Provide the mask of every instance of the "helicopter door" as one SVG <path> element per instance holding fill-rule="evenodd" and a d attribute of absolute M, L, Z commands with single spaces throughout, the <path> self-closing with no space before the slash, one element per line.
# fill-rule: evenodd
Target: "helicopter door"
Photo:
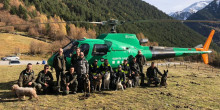
<path fill-rule="evenodd" d="M 80 48 L 81 52 L 84 52 L 84 56 L 87 56 L 89 52 L 90 45 L 88 44 L 81 44 Z"/>

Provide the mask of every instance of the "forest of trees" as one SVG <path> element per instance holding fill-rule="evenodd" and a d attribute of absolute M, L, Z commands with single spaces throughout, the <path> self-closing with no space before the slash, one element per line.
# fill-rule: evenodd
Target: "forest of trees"
<path fill-rule="evenodd" d="M 157 19 L 173 19 L 161 11 L 145 2 L 140 0 L 79 0 L 81 1 L 75 0 L 21 0 L 20 4 L 14 4 L 20 0 L 5 0 L 9 2 L 3 4 L 10 3 L 9 9 L 11 14 L 17 15 L 21 18 L 28 22 L 37 22 L 41 19 L 40 22 L 63 21 L 103 21 L 111 19 L 116 19 L 120 20 L 131 21 Z M 186 26 L 181 23 L 152 22 L 129 22 L 131 23 L 126 23 L 117 27 L 117 32 L 124 33 L 132 33 L 136 34 L 139 33 L 143 33 L 149 40 L 153 42 L 158 42 L 162 46 L 188 47 L 193 47 L 199 44 L 204 43 L 205 38 L 199 34 L 193 31 Z M 70 36 L 69 35 L 70 31 L 70 24 L 47 24 L 43 25 L 33 25 L 26 29 L 31 35 L 44 35 L 49 36 L 53 40 L 59 40 L 66 35 Z M 77 27 L 83 27 L 85 31 L 91 32 L 93 29 L 96 33 L 96 35 L 103 33 L 108 33 L 111 27 L 107 26 L 94 25 L 83 23 L 75 23 L 74 25 Z M 50 26 L 55 26 L 61 28 L 58 30 L 66 30 L 66 32 L 59 32 L 57 33 L 56 29 L 51 29 Z M 214 43 L 212 46 L 215 50 L 219 51 L 220 49 Z M 47 16 L 44 18 L 40 18 L 43 16 Z M 56 34 L 61 33 L 61 36 Z"/>

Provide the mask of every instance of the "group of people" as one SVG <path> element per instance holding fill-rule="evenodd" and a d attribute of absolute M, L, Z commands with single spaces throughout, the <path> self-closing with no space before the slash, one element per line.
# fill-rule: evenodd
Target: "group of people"
<path fill-rule="evenodd" d="M 66 71 L 66 58 L 63 53 L 63 49 L 61 48 L 60 47 L 58 55 L 54 58 L 53 67 L 55 68 L 56 74 L 56 78 L 57 80 L 55 85 L 54 86 L 53 79 L 54 79 L 51 72 L 49 70 L 49 65 L 44 65 L 44 69 L 43 70 L 39 72 L 38 76 L 35 81 L 35 77 L 34 72 L 32 69 L 32 64 L 30 63 L 28 64 L 26 69 L 22 71 L 19 77 L 18 84 L 21 87 L 34 87 L 36 88 L 38 93 L 46 93 L 44 94 L 51 92 L 52 94 L 54 90 L 58 93 L 62 90 L 64 94 L 68 94 L 71 92 L 70 91 L 74 94 L 78 92 L 82 92 L 84 91 L 84 87 L 83 86 L 85 82 L 84 81 L 86 76 L 89 76 L 90 83 L 91 89 L 92 90 L 96 89 L 93 82 L 97 80 L 99 75 L 103 76 L 101 80 L 104 80 L 104 76 L 108 71 L 110 74 L 110 85 L 111 89 L 115 89 L 114 83 L 115 79 L 119 79 L 125 89 L 127 86 L 127 81 L 125 80 L 132 80 L 132 86 L 135 86 L 134 87 L 139 85 L 139 75 L 141 78 L 140 85 L 144 87 L 144 83 L 145 75 L 143 72 L 143 68 L 146 63 L 146 58 L 142 55 L 141 51 L 138 51 L 138 54 L 134 57 L 133 57 L 131 62 L 129 63 L 127 59 L 124 59 L 123 63 L 119 65 L 117 69 L 116 68 L 114 72 L 108 61 L 108 59 L 104 59 L 104 63 L 99 66 L 97 62 L 98 62 L 98 60 L 94 60 L 94 61 L 90 66 L 88 62 L 84 57 L 84 53 L 80 51 L 80 47 L 76 49 L 76 54 L 71 55 L 71 66 L 67 72 Z M 146 74 L 148 79 L 147 86 L 151 86 L 149 85 L 154 82 L 155 86 L 157 86 L 158 85 L 160 81 L 157 76 L 157 73 L 161 75 L 162 77 L 162 73 L 154 66 L 154 62 L 152 62 L 150 67 L 147 70 Z"/>

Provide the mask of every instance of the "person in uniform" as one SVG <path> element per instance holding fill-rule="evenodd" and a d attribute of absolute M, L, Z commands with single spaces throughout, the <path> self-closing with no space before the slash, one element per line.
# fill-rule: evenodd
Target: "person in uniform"
<path fill-rule="evenodd" d="M 129 65 L 130 65 L 131 72 L 131 76 L 134 84 L 133 85 L 134 87 L 137 86 L 138 82 L 139 83 L 137 79 L 139 79 L 137 77 L 139 76 L 140 72 L 139 66 L 137 62 L 136 61 L 136 57 L 134 57 L 133 56 L 132 61 Z"/>
<path fill-rule="evenodd" d="M 160 82 L 159 78 L 157 77 L 157 73 L 162 76 L 162 73 L 158 70 L 157 66 L 156 68 L 153 61 L 151 64 L 151 65 L 147 70 L 146 74 L 148 78 L 148 81 L 147 86 L 151 86 L 149 85 L 152 84 L 154 81 L 155 86 L 159 86 L 158 85 Z"/>
<path fill-rule="evenodd" d="M 89 74 L 91 85 L 91 90 L 93 91 L 95 89 L 93 84 L 93 80 L 94 82 L 97 78 L 97 75 L 100 74 L 99 67 L 97 64 L 98 60 L 96 59 L 95 59 L 93 64 L 90 65 L 89 70 Z"/>
<path fill-rule="evenodd" d="M 145 57 L 140 50 L 139 50 L 137 55 L 135 56 L 138 64 L 139 66 L 140 71 L 141 81 L 140 85 L 143 86 L 144 84 L 144 80 L 145 76 L 143 72 L 143 68 L 146 63 L 146 58 Z"/>
<path fill-rule="evenodd" d="M 84 58 L 84 53 L 82 52 L 80 52 L 80 58 L 77 59 L 75 63 L 76 63 L 75 68 L 77 76 L 78 86 L 78 91 L 80 92 L 84 92 L 83 89 L 83 83 L 84 85 L 83 81 L 84 75 L 85 77 L 88 73 L 89 75 L 89 65 L 88 61 Z"/>
<path fill-rule="evenodd" d="M 123 86 L 125 90 L 126 88 L 126 83 L 124 82 L 126 82 L 124 70 L 123 72 L 122 67 L 120 64 L 118 67 L 119 68 L 115 70 L 115 75 L 117 80 L 119 77 L 119 81 L 120 79 Z"/>
<path fill-rule="evenodd" d="M 64 82 L 63 85 L 64 91 L 63 91 L 65 95 L 68 95 L 70 90 L 71 91 L 72 91 L 73 94 L 76 94 L 78 85 L 77 76 L 77 75 L 74 70 L 74 67 L 70 67 L 70 69 L 65 75 L 64 80 L 63 78 Z"/>
<path fill-rule="evenodd" d="M 81 51 L 79 47 L 77 47 L 76 50 L 76 54 L 73 54 L 71 58 L 71 64 L 75 69 L 76 67 L 76 62 L 79 58 L 80 60 L 80 53 Z"/>
<path fill-rule="evenodd" d="M 18 80 L 18 86 L 21 87 L 36 87 L 37 85 L 35 82 L 35 78 L 34 71 L 32 69 L 32 65 L 33 64 L 29 63 L 27 64 L 27 68 L 21 72 Z"/>
<path fill-rule="evenodd" d="M 128 60 L 126 59 L 124 59 L 124 62 L 120 65 L 122 66 L 122 70 L 123 70 L 127 78 L 128 77 L 130 80 L 131 78 L 131 74 L 130 65 L 128 64 Z"/>
<path fill-rule="evenodd" d="M 53 85 L 53 78 L 52 74 L 49 70 L 49 65 L 45 65 L 44 68 L 44 70 L 40 71 L 37 78 L 36 83 L 38 83 L 37 85 L 37 89 L 40 93 L 43 88 L 43 94 L 46 94 L 50 92 L 51 94 L 52 92 L 54 83 Z"/>
<path fill-rule="evenodd" d="M 61 47 L 59 50 L 59 54 L 54 58 L 54 62 L 53 63 L 56 73 L 57 83 L 56 82 L 57 88 L 57 92 L 61 92 L 60 91 L 61 84 L 60 86 L 61 83 L 61 79 L 62 80 L 65 74 L 66 68 L 66 58 L 63 53 L 63 49 Z"/>
<path fill-rule="evenodd" d="M 114 83 L 114 78 L 115 78 L 113 73 L 114 73 L 112 68 L 108 61 L 108 59 L 104 59 L 104 63 L 102 65 L 101 63 L 100 69 L 101 75 L 102 73 L 103 77 L 107 71 L 108 72 L 110 73 L 110 80 L 111 78 L 110 83 L 110 88 Z M 104 82 L 104 76 L 103 79 L 102 82 Z M 103 84 L 102 85 L 103 87 Z M 113 88 L 113 87 L 112 86 L 112 88 Z"/>

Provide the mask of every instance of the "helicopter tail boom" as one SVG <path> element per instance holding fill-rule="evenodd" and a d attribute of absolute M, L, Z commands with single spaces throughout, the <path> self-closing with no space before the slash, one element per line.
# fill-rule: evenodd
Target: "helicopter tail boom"
<path fill-rule="evenodd" d="M 214 37 L 215 30 L 212 30 L 204 45 L 203 48 L 196 48 L 197 51 L 208 51 L 206 52 L 211 53 L 211 51 L 209 51 L 209 47 L 212 41 L 213 35 Z M 208 64 L 208 54 L 202 54 L 202 58 L 205 64 Z"/>

